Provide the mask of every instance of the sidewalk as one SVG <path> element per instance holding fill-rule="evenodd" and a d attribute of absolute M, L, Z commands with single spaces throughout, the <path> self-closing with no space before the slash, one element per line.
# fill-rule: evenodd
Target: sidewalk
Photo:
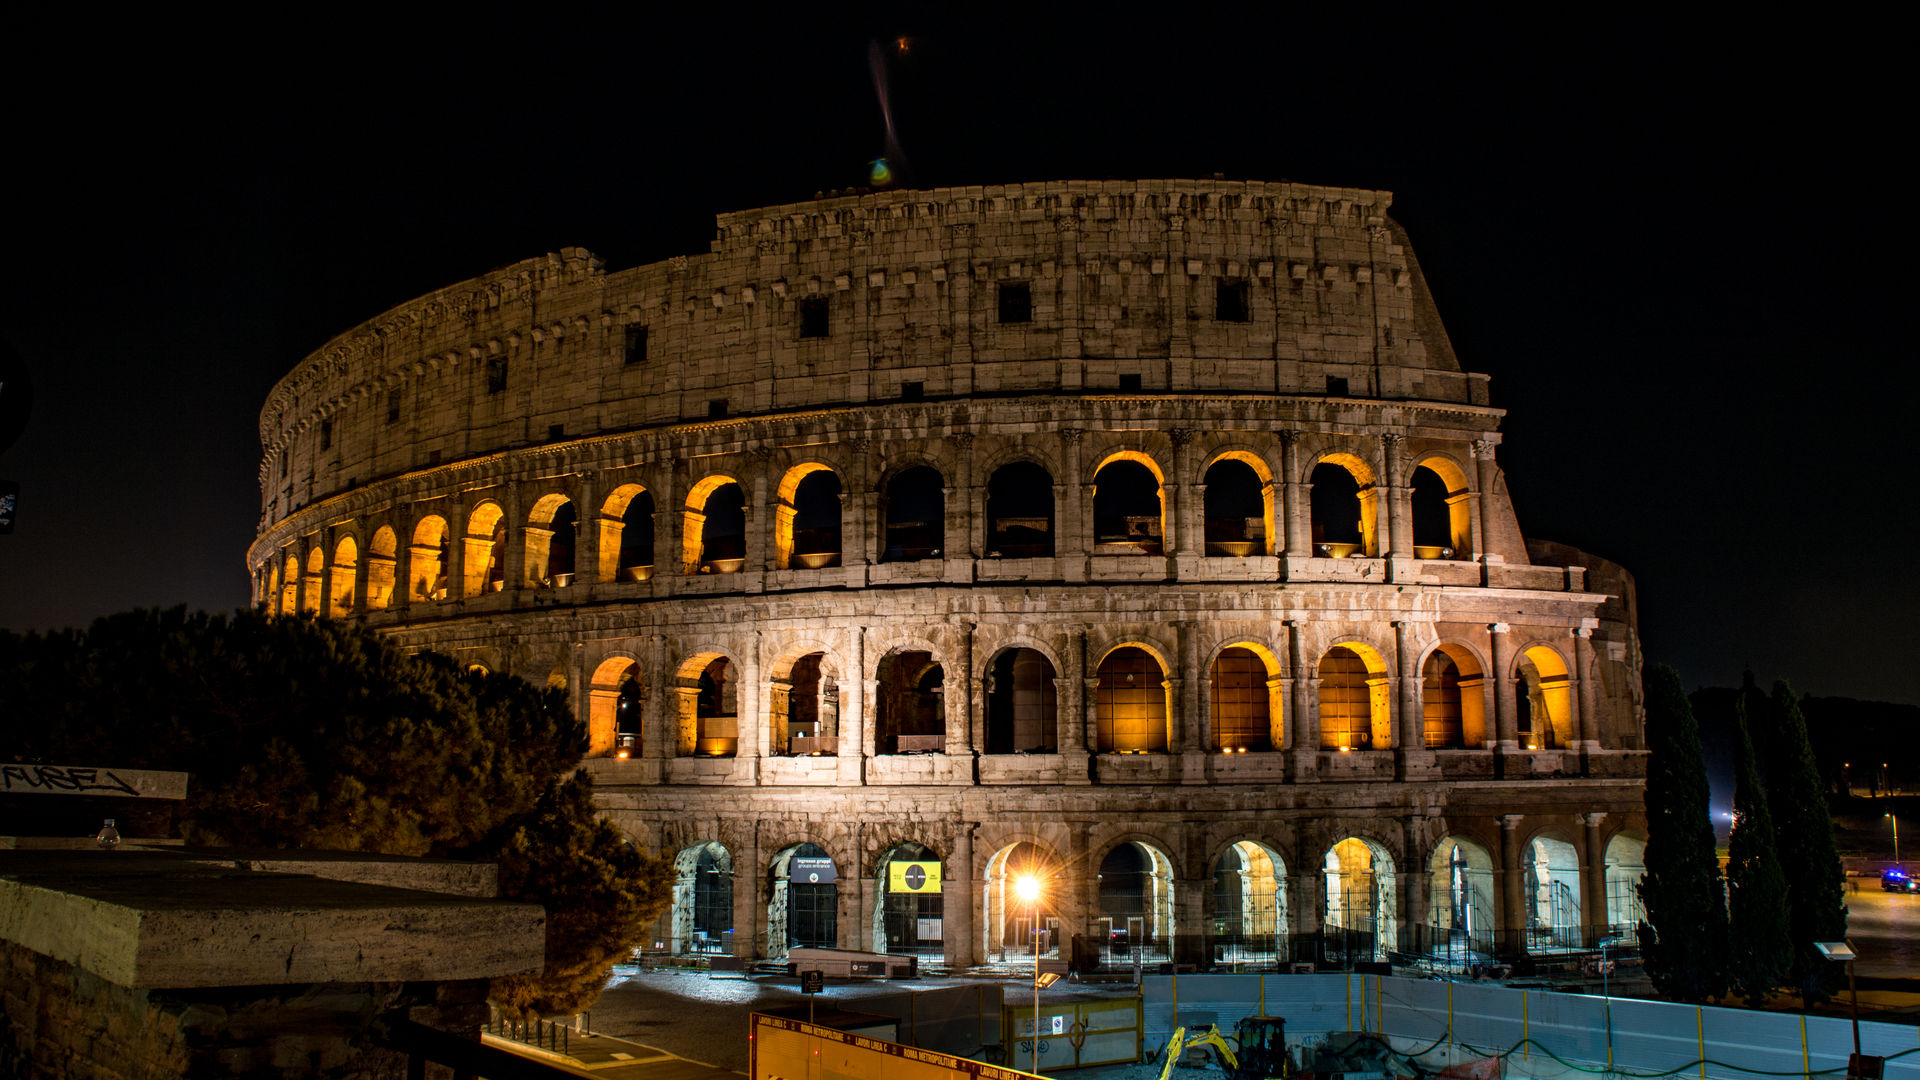
<path fill-rule="evenodd" d="M 484 1034 L 482 1040 L 486 1045 L 558 1066 L 601 1080 L 730 1080 L 742 1074 L 712 1065 L 679 1057 L 659 1048 L 609 1036 L 590 1033 L 575 1033 L 570 1039 L 565 1053 L 492 1034 Z"/>

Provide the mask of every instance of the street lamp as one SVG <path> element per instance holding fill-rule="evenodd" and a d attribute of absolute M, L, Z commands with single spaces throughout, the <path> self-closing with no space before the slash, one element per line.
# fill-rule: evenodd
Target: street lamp
<path fill-rule="evenodd" d="M 1034 969 L 1033 973 L 1034 1003 L 1032 1019 L 1032 1040 L 1031 1071 L 1038 1075 L 1037 1061 L 1040 1032 L 1040 990 L 1039 967 L 1041 952 L 1041 940 L 1039 930 L 1039 902 L 1041 894 L 1040 880 L 1031 875 L 1023 875 L 1016 881 L 1016 892 L 1020 900 L 1028 905 L 1031 919 L 1030 928 L 1034 943 Z"/>
<path fill-rule="evenodd" d="M 1898 829 L 1897 816 L 1890 812 L 1883 815 L 1892 822 L 1893 850 L 1893 860 L 1896 867 L 1899 865 L 1900 861 L 1898 850 Z"/>

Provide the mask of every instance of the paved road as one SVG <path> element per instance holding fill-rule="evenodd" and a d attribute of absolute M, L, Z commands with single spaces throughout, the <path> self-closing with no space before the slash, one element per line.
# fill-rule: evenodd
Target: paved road
<path fill-rule="evenodd" d="M 1863 976 L 1920 978 L 1920 894 L 1898 894 L 1881 891 L 1875 878 L 1848 878 L 1850 886 L 1857 886 L 1857 891 L 1849 891 L 1845 897 L 1849 908 L 1848 936 L 1861 955 L 1855 966 L 1857 974 Z"/>

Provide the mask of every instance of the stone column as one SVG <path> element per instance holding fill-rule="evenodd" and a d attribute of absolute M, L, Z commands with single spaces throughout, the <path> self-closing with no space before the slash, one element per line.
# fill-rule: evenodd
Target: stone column
<path fill-rule="evenodd" d="M 1513 662 L 1510 625 L 1501 622 L 1489 625 L 1494 670 L 1489 675 L 1494 685 L 1495 725 L 1497 748 L 1503 754 L 1517 751 L 1517 708 L 1512 670 Z"/>
<path fill-rule="evenodd" d="M 1396 692 L 1394 696 L 1396 714 L 1395 734 L 1397 755 L 1404 765 L 1409 753 L 1420 754 L 1425 752 L 1423 717 L 1419 700 L 1420 681 L 1415 668 L 1417 646 L 1411 639 L 1410 629 L 1406 621 L 1397 619 L 1393 622 L 1396 658 L 1395 674 Z"/>
<path fill-rule="evenodd" d="M 1174 914 L 1173 923 L 1174 939 L 1172 953 L 1177 964 L 1192 964 L 1199 970 L 1207 959 L 1206 941 L 1211 929 L 1206 920 L 1205 902 L 1213 886 L 1212 878 L 1179 877 L 1172 880 Z"/>
<path fill-rule="evenodd" d="M 391 523 L 395 531 L 394 586 L 389 598 L 388 609 L 397 612 L 403 622 L 413 601 L 414 551 L 412 543 L 416 521 L 413 503 L 401 502 L 395 508 Z M 277 611 L 278 596 L 269 597 L 269 609 Z"/>
<path fill-rule="evenodd" d="M 515 552 L 524 576 L 519 579 L 516 588 L 537 587 L 546 576 L 547 562 L 550 556 L 553 530 L 545 527 L 529 524 L 523 528 L 523 541 L 519 544 L 508 544 Z"/>
<path fill-rule="evenodd" d="M 1185 230 L 1187 219 L 1185 214 L 1176 211 L 1166 218 L 1167 256 L 1167 305 L 1169 332 L 1169 352 L 1171 375 L 1170 390 L 1180 392 L 1192 389 L 1193 353 L 1189 325 L 1190 294 L 1196 289 L 1195 283 L 1189 279 Z"/>
<path fill-rule="evenodd" d="M 1476 487 L 1472 494 L 1472 537 L 1474 556 L 1484 564 L 1487 560 L 1489 531 L 1486 521 L 1486 511 L 1491 502 L 1498 472 L 1495 456 L 1496 441 L 1489 439 L 1479 439 L 1470 444 L 1475 467 L 1474 480 Z"/>
<path fill-rule="evenodd" d="M 1279 431 L 1282 444 L 1283 532 L 1282 553 L 1296 558 L 1313 554 L 1310 543 L 1310 485 L 1302 482 L 1298 457 L 1299 431 Z"/>
<path fill-rule="evenodd" d="M 1402 909 L 1399 917 L 1403 930 L 1398 945 L 1401 950 L 1412 952 L 1423 951 L 1427 946 L 1430 900 L 1430 869 L 1422 855 L 1426 850 L 1424 818 L 1418 815 L 1410 815 L 1403 820 L 1404 856 L 1405 866 L 1401 868 L 1399 880 L 1404 883 L 1400 890 Z"/>
<path fill-rule="evenodd" d="M 1589 947 L 1597 947 L 1600 940 L 1609 930 L 1606 903 L 1605 857 L 1601 837 L 1601 827 L 1607 815 L 1603 812 L 1590 812 L 1581 815 L 1584 828 L 1581 855 L 1581 900 L 1584 943 Z"/>
<path fill-rule="evenodd" d="M 1592 671 L 1593 648 L 1592 644 L 1593 620 L 1583 620 L 1582 624 L 1572 630 L 1576 685 L 1569 696 L 1577 705 L 1577 732 L 1583 754 L 1588 754 L 1601 749 L 1601 738 Z"/>
<path fill-rule="evenodd" d="M 1078 256 L 1078 211 L 1067 205 L 1053 222 L 1058 235 L 1060 282 L 1059 354 L 1061 362 L 1061 386 L 1063 391 L 1079 390 L 1083 384 L 1082 346 L 1080 336 L 1080 285 L 1081 269 Z"/>
<path fill-rule="evenodd" d="M 1082 475 L 1081 444 L 1084 428 L 1061 428 L 1059 434 L 1062 441 L 1062 476 L 1055 477 L 1055 555 L 1064 579 L 1070 582 L 1084 582 L 1087 578 L 1091 533 L 1090 524 L 1086 519 L 1091 509 Z"/>
<path fill-rule="evenodd" d="M 755 960 L 766 955 L 765 926 L 764 914 L 767 898 L 762 894 L 767 870 L 759 834 L 761 822 L 752 823 L 746 842 L 738 849 L 731 851 L 732 861 L 733 935 L 735 955 Z"/>
<path fill-rule="evenodd" d="M 944 493 L 945 531 L 942 556 L 950 562 L 975 560 L 983 549 L 984 505 L 976 513 L 976 504 L 981 504 L 982 494 L 975 486 L 973 462 L 972 458 L 974 437 L 971 433 L 961 432 L 951 437 L 954 462 L 954 476 L 946 478 L 949 486 Z M 971 569 L 969 565 L 965 580 L 971 580 Z"/>
<path fill-rule="evenodd" d="M 1059 752 L 1062 756 L 1062 783 L 1085 784 L 1089 779 L 1088 759 L 1089 735 L 1088 719 L 1092 706 L 1090 702 L 1092 695 L 1087 689 L 1086 631 L 1083 627 L 1071 631 L 1063 658 L 1066 669 L 1056 677 L 1056 686 L 1065 689 L 1057 722 L 1063 730 L 1058 732 Z"/>
<path fill-rule="evenodd" d="M 1175 535 L 1163 538 L 1163 550 L 1177 559 L 1169 568 L 1179 577 L 1198 573 L 1198 564 L 1193 561 L 1204 555 L 1204 485 L 1195 473 L 1193 444 L 1194 429 L 1185 427 L 1173 427 L 1167 433 L 1173 450 L 1172 472 L 1163 487 L 1171 501 L 1162 513 L 1168 527 Z"/>
<path fill-rule="evenodd" d="M 976 749 L 971 730 L 975 678 L 973 670 L 972 647 L 975 624 L 969 621 L 958 623 L 954 662 L 944 681 L 945 752 L 950 755 L 971 755 Z"/>
<path fill-rule="evenodd" d="M 446 517 L 449 530 L 441 574 L 446 578 L 446 596 L 448 600 L 458 600 L 466 595 L 466 564 L 468 555 L 466 534 L 468 509 L 463 499 L 456 497 L 451 501 Z M 431 590 L 432 582 L 428 582 L 428 589 Z"/>
<path fill-rule="evenodd" d="M 506 546 L 506 551 L 492 553 L 503 568 L 502 591 L 516 591 L 525 587 L 527 582 L 527 556 L 526 533 L 528 524 L 523 514 L 522 483 L 508 480 L 500 494 L 503 530 L 502 541 Z M 483 581 L 480 592 L 485 595 L 485 585 Z M 544 573 L 545 567 L 541 566 L 539 570 Z"/>
<path fill-rule="evenodd" d="M 979 964 L 979 936 L 976 932 L 975 884 L 977 877 L 973 860 L 973 833 L 979 827 L 975 823 L 960 821 L 954 824 L 952 848 L 945 863 L 942 884 L 943 948 L 948 965 L 963 968 Z"/>
<path fill-rule="evenodd" d="M 1317 778 L 1320 746 L 1320 738 L 1316 700 L 1318 681 L 1304 659 L 1300 627 L 1296 621 L 1284 622 L 1288 662 L 1291 678 L 1291 707 L 1290 742 L 1292 750 L 1291 777 L 1295 782 L 1311 782 Z"/>
<path fill-rule="evenodd" d="M 1507 814 L 1500 817 L 1500 835 L 1501 913 L 1498 922 L 1505 940 L 1495 942 L 1496 953 L 1508 960 L 1526 955 L 1523 851 L 1520 845 L 1518 827 L 1523 819 L 1521 814 Z"/>
<path fill-rule="evenodd" d="M 868 748 L 871 738 L 866 712 L 868 676 L 864 655 L 864 630 L 856 625 L 849 632 L 850 641 L 846 654 L 848 667 L 839 680 L 840 696 L 838 719 L 837 782 L 842 787 L 863 785 L 864 781 L 864 762 L 870 752 Z"/>
<path fill-rule="evenodd" d="M 851 485 L 853 498 L 848 500 L 848 486 L 842 486 L 842 564 L 846 569 L 846 580 L 849 587 L 864 587 L 867 582 L 867 567 L 876 562 L 880 547 L 879 534 L 883 532 L 877 510 L 878 494 L 874 486 L 869 450 L 872 440 L 862 437 L 847 441 L 852 457 L 846 483 Z"/>
<path fill-rule="evenodd" d="M 595 503 L 597 492 L 597 473 L 587 470 L 576 477 L 574 502 L 575 514 L 574 541 L 575 545 L 574 580 L 575 585 L 591 585 L 599 582 L 600 520 L 599 508 Z"/>
<path fill-rule="evenodd" d="M 973 387 L 973 353 L 971 340 L 977 317 L 972 302 L 972 263 L 971 252 L 975 226 L 969 222 L 949 226 L 949 261 L 945 267 L 934 267 L 936 282 L 944 269 L 948 282 L 949 317 L 948 322 L 952 334 L 951 350 L 954 384 L 951 392 L 958 398 L 971 394 Z"/>
<path fill-rule="evenodd" d="M 770 528 L 780 526 L 779 511 L 786 508 L 776 508 L 774 513 L 763 513 L 763 509 L 770 507 L 768 470 L 772 451 L 764 446 L 750 451 L 749 459 L 752 463 L 752 474 L 746 481 L 743 492 L 746 497 L 743 512 L 745 532 L 745 557 L 743 573 L 751 575 L 775 568 L 773 563 L 774 551 L 768 535 Z M 750 586 L 748 591 L 760 591 Z"/>
<path fill-rule="evenodd" d="M 1405 465 L 1402 452 L 1405 436 L 1389 433 L 1381 437 L 1386 483 L 1385 543 L 1382 550 L 1392 559 L 1411 559 L 1413 551 L 1410 492 L 1405 475 Z"/>
<path fill-rule="evenodd" d="M 1083 821 L 1069 821 L 1067 825 L 1067 849 L 1064 853 L 1064 866 L 1057 880 L 1059 900 L 1053 905 L 1062 926 L 1062 935 L 1069 943 L 1074 935 L 1089 933 L 1092 917 L 1097 910 L 1097 863 L 1093 862 L 1090 839 L 1090 823 Z M 1042 926 L 1046 916 L 1042 913 Z"/>

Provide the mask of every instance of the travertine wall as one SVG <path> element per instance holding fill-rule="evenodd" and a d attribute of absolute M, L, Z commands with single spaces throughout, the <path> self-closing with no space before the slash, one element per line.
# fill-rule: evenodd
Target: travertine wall
<path fill-rule="evenodd" d="M 262 604 L 362 619 L 412 645 L 569 687 L 590 733 L 604 806 L 640 841 L 676 852 L 713 839 L 731 853 L 736 935 L 765 954 L 781 852 L 812 841 L 840 865 L 841 939 L 867 945 L 886 851 L 913 840 L 948 862 L 946 956 L 967 963 L 995 948 L 997 854 L 1024 840 L 1077 868 L 1060 910 L 1079 928 L 1099 914 L 1094 868 L 1120 844 L 1152 852 L 1176 929 L 1206 925 L 1213 867 L 1234 838 L 1255 840 L 1286 864 L 1290 929 L 1311 933 L 1329 908 L 1316 879 L 1339 840 L 1358 836 L 1398 869 L 1393 918 L 1410 927 L 1430 919 L 1427 865 L 1465 839 L 1498 876 L 1498 924 L 1520 940 L 1528 914 L 1520 889 L 1536 838 L 1580 854 L 1581 934 L 1601 932 L 1613 838 L 1639 835 L 1639 659 L 1630 576 L 1610 562 L 1523 536 L 1496 458 L 1499 419 L 1482 377 L 1461 371 L 1385 193 L 1280 184 L 1163 181 L 1047 184 L 850 196 L 721 216 L 711 253 L 612 273 L 578 248 L 449 287 L 344 333 L 281 380 L 262 413 L 262 526 L 248 559 Z M 1014 647 L 1046 658 L 1058 717 L 1054 753 L 989 753 L 991 665 Z M 1122 753 L 1101 710 L 1101 664 L 1122 648 L 1146 654 L 1164 689 L 1164 750 Z M 1213 729 L 1211 672 L 1226 648 L 1248 649 L 1264 665 L 1273 739 L 1250 747 L 1223 744 Z M 887 733 L 889 658 L 920 654 L 941 667 L 939 736 L 899 744 Z M 989 506 L 997 471 L 1020 462 L 1043 468 L 1051 553 L 1014 551 Z M 797 660 L 819 660 L 838 715 L 829 754 L 787 739 Z M 800 479 L 824 470 L 839 483 L 838 541 L 802 560 L 795 533 Z M 1222 543 L 1206 510 L 1210 469 L 1229 459 L 1251 470 L 1247 535 Z M 1126 466 L 1146 469 L 1144 541 L 1097 534 L 1094 508 Z M 902 553 L 890 485 L 921 466 L 921 499 L 942 507 L 935 549 Z M 722 558 L 706 546 L 715 493 L 730 484 L 745 502 L 743 552 Z M 1370 702 L 1370 738 L 1350 747 L 1320 721 L 1345 689 Z M 723 658 L 730 676 L 724 712 L 701 705 L 701 671 Z M 621 536 L 651 528 L 653 565 L 621 566 Z M 1332 468 L 1360 494 L 1331 513 L 1315 505 Z M 1430 716 L 1440 693 L 1466 725 L 1436 739 Z M 548 561 L 573 516 L 571 572 Z M 1365 662 L 1363 686 L 1327 665 L 1346 654 Z M 1319 530 L 1359 523 L 1354 543 L 1323 543 Z M 1415 530 L 1436 512 L 1450 524 L 1439 543 Z M 1433 682 L 1443 654 L 1459 687 Z M 640 722 L 617 720 L 623 689 Z"/>

